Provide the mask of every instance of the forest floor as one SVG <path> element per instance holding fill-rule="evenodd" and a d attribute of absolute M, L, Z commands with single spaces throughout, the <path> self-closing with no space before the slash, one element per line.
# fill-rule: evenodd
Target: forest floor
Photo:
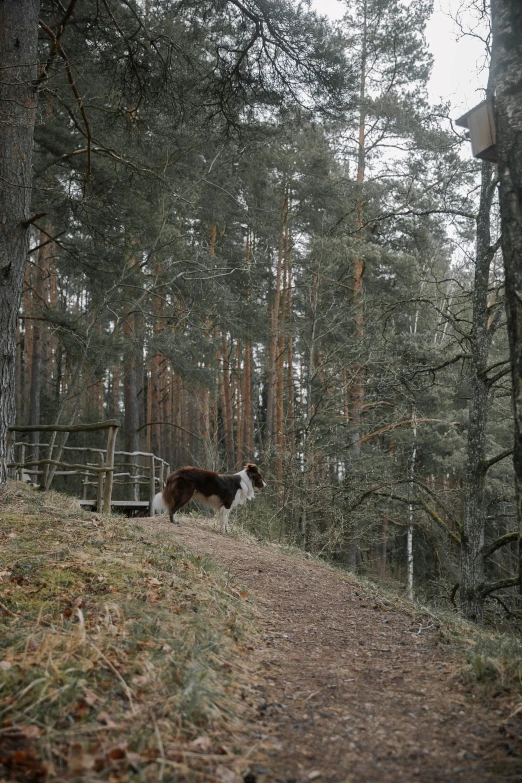
<path fill-rule="evenodd" d="M 164 517 L 133 519 L 80 512 L 75 500 L 56 493 L 38 493 L 14 482 L 0 497 L 0 782 L 207 783 L 410 783 L 496 783 L 522 780 L 522 647 L 511 637 L 478 630 L 451 614 L 434 613 L 352 575 L 275 544 L 264 544 L 237 530 L 226 536 L 215 530 L 212 520 L 185 516 L 175 528 Z"/>
<path fill-rule="evenodd" d="M 258 670 L 256 719 L 244 722 L 243 743 L 252 760 L 251 783 L 322 781 L 350 783 L 434 782 L 483 783 L 522 780 L 522 706 L 516 692 L 497 683 L 479 687 L 473 680 L 465 653 L 477 645 L 476 637 L 457 639 L 442 620 L 401 599 L 387 599 L 376 587 L 362 585 L 350 575 L 304 557 L 285 553 L 282 548 L 216 532 L 209 521 L 182 516 L 180 527 L 173 528 L 164 517 L 141 521 L 148 534 L 169 536 L 223 564 L 232 578 L 252 591 L 262 635 L 254 653 Z M 461 625 L 460 637 L 474 634 L 471 626 Z"/>

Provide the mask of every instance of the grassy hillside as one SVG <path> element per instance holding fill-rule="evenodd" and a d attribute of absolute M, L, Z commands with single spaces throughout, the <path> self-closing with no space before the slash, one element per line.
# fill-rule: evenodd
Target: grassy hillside
<path fill-rule="evenodd" d="M 248 592 L 235 584 L 229 573 L 204 554 L 196 554 L 180 543 L 180 536 L 189 536 L 188 544 L 238 561 L 257 591 L 257 570 L 264 551 L 274 568 L 274 580 L 284 574 L 281 596 L 288 595 L 298 570 L 314 566 L 314 560 L 300 552 L 270 544 L 260 545 L 237 526 L 231 537 L 209 535 L 210 521 L 177 530 L 164 521 L 144 521 L 80 512 L 74 499 L 55 493 L 39 493 L 14 482 L 0 498 L 0 780 L 35 781 L 180 781 L 242 783 L 244 771 L 263 746 L 255 716 L 261 689 L 274 686 L 267 673 L 257 675 L 255 666 L 263 667 L 274 621 L 286 624 L 295 621 L 293 601 L 288 619 L 278 619 L 261 603 L 255 611 Z M 354 604 L 369 603 L 364 611 L 389 610 L 396 618 L 415 618 L 419 628 L 432 629 L 437 650 L 443 648 L 448 676 L 476 705 L 510 703 L 508 713 L 521 715 L 520 688 L 522 677 L 522 646 L 517 636 L 476 629 L 452 611 L 437 613 L 343 571 L 340 580 L 355 587 Z M 370 625 L 377 635 L 384 633 L 387 617 Z M 314 621 L 308 605 L 303 628 Z M 270 578 L 266 587 L 270 594 L 277 589 Z M 320 567 L 334 573 L 323 561 Z"/>
<path fill-rule="evenodd" d="M 239 780 L 241 765 L 234 752 L 233 739 L 238 719 L 249 708 L 251 675 L 245 663 L 252 627 L 247 593 L 236 588 L 216 565 L 176 544 L 174 536 L 149 542 L 133 520 L 79 512 L 75 501 L 54 493 L 40 494 L 14 482 L 0 500 L 0 778 L 23 780 L 88 777 L 113 782 L 131 780 Z"/>

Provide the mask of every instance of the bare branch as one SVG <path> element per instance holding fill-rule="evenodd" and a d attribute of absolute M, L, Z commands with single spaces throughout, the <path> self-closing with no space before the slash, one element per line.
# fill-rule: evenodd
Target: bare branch
<path fill-rule="evenodd" d="M 484 598 L 494 592 L 501 589 L 515 587 L 519 585 L 519 577 L 511 577 L 496 582 L 486 586 L 481 590 L 481 597 Z"/>
<path fill-rule="evenodd" d="M 482 463 L 482 468 L 485 474 L 492 466 L 513 454 L 513 447 L 500 453 L 494 457 L 487 460 Z"/>
<path fill-rule="evenodd" d="M 518 531 L 513 531 L 504 535 L 497 539 L 489 545 L 483 547 L 482 551 L 482 555 L 484 559 L 491 556 L 492 554 L 500 548 L 512 542 L 517 540 L 519 535 Z"/>

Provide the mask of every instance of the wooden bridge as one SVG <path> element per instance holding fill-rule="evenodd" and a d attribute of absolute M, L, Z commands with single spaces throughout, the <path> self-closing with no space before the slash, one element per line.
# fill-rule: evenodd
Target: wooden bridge
<path fill-rule="evenodd" d="M 10 446 L 14 451 L 14 461 L 7 464 L 13 476 L 23 481 L 28 479 L 46 489 L 50 489 L 55 476 L 76 476 L 81 478 L 82 491 L 79 506 L 108 514 L 112 510 L 122 510 L 130 516 L 135 512 L 152 515 L 152 505 L 155 494 L 162 489 L 170 468 L 167 462 L 152 453 L 138 451 L 134 452 L 116 451 L 115 446 L 120 423 L 113 418 L 99 423 L 71 425 L 15 425 L 9 428 Z M 56 433 L 67 433 L 91 432 L 108 430 L 106 449 L 56 444 Z M 48 443 L 16 440 L 15 433 L 52 433 Z M 63 452 L 80 454 L 85 457 L 85 462 L 67 462 L 61 459 Z M 113 499 L 113 492 L 116 485 L 127 486 L 128 499 Z M 146 499 L 141 500 L 141 486 L 147 486 Z M 40 460 L 40 453 L 46 450 L 46 456 Z M 89 498 L 89 494 L 95 493 L 95 497 Z"/>

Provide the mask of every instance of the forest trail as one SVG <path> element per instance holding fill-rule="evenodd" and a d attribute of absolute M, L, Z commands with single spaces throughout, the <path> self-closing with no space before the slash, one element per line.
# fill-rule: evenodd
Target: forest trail
<path fill-rule="evenodd" d="M 257 718 L 243 729 L 245 746 L 259 762 L 252 783 L 301 783 L 312 780 L 351 783 L 406 783 L 410 781 L 488 783 L 522 780 L 522 749 L 521 714 L 509 718 L 516 705 L 501 690 L 490 695 L 489 703 L 478 699 L 459 673 L 465 663 L 462 655 L 450 644 L 436 619 L 399 607 L 334 569 L 283 553 L 281 549 L 223 535 L 213 530 L 210 521 L 181 517 L 181 525 L 175 528 L 163 518 L 143 519 L 144 529 L 167 535 L 198 552 L 207 554 L 228 569 L 233 578 L 252 592 L 260 616 L 262 643 L 254 653 L 259 670 Z"/>

